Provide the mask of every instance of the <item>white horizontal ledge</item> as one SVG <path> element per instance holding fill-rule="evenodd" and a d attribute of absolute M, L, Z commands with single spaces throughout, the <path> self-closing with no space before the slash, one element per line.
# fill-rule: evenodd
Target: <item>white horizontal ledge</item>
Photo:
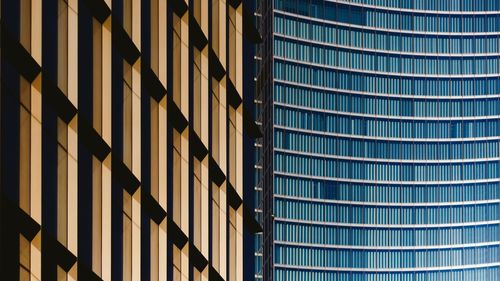
<path fill-rule="evenodd" d="M 395 72 L 389 72 L 377 71 L 355 68 L 349 68 L 330 65 L 325 64 L 321 64 L 305 61 L 292 59 L 279 56 L 274 56 L 273 55 L 274 59 L 297 64 L 316 67 L 319 68 L 345 72 L 363 74 L 370 74 L 379 76 L 405 77 L 410 78 L 414 77 L 430 79 L 440 79 L 444 80 L 451 79 L 478 78 L 490 78 L 499 77 L 500 73 L 480 74 L 423 74 L 417 73 Z"/>
<path fill-rule="evenodd" d="M 304 224 L 327 226 L 349 227 L 366 228 L 388 228 L 392 229 L 409 228 L 421 229 L 434 228 L 450 228 L 457 227 L 476 226 L 489 225 L 500 224 L 500 220 L 488 221 L 471 222 L 463 223 L 439 224 L 372 224 L 350 223 L 331 222 L 319 221 L 313 221 L 293 219 L 284 218 L 278 217 L 274 217 L 274 221 L 279 221 L 291 223 Z"/>
<path fill-rule="evenodd" d="M 274 242 L 275 244 L 292 246 L 313 248 L 336 249 L 359 250 L 371 250 L 375 251 L 380 250 L 387 250 L 391 251 L 402 250 L 429 250 L 433 249 L 440 250 L 462 248 L 469 248 L 484 247 L 489 246 L 500 245 L 500 241 L 488 242 L 480 243 L 462 244 L 440 245 L 411 246 L 370 246 L 348 245 L 317 244 L 309 243 L 303 243 L 275 240 Z"/>
<path fill-rule="evenodd" d="M 278 194 L 273 194 L 274 198 L 278 198 L 291 200 L 298 201 L 311 202 L 332 204 L 345 205 L 369 206 L 392 207 L 439 207 L 454 206 L 477 205 L 492 204 L 496 203 L 500 203 L 500 199 L 488 200 L 466 201 L 442 202 L 420 202 L 416 203 L 404 202 L 405 203 L 397 202 L 382 202 L 360 201 L 355 201 L 337 200 L 316 198 L 306 197 L 290 196 Z"/>
<path fill-rule="evenodd" d="M 465 180 L 447 181 L 392 181 L 372 180 L 356 179 L 319 176 L 300 174 L 290 173 L 286 172 L 274 171 L 274 174 L 279 175 L 301 178 L 324 180 L 335 181 L 357 183 L 382 184 L 401 185 L 438 185 L 461 184 L 484 183 L 495 182 L 499 182 L 500 178 L 484 179 Z"/>
<path fill-rule="evenodd" d="M 386 163 L 390 163 L 425 164 L 441 164 L 464 163 L 489 162 L 500 161 L 500 157 L 488 158 L 474 158 L 435 160 L 424 160 L 402 159 L 395 159 L 373 158 L 365 158 L 346 156 L 342 156 L 327 154 L 323 154 L 292 150 L 284 149 L 275 147 L 273 151 L 288 154 L 306 156 L 318 158 L 346 160 L 360 162 L 371 162 Z"/>
<path fill-rule="evenodd" d="M 311 134 L 325 136 L 337 137 L 348 138 L 376 140 L 382 141 L 407 142 L 468 142 L 472 142 L 494 140 L 500 140 L 500 136 L 485 137 L 465 138 L 395 138 L 375 136 L 356 135 L 350 134 L 345 134 L 329 132 L 312 130 L 291 127 L 279 125 L 274 125 L 274 128 L 291 131 L 293 131 Z"/>
<path fill-rule="evenodd" d="M 500 14 L 500 11 L 486 11 L 488 10 L 481 11 L 477 10 L 473 11 L 453 10 L 431 10 L 413 9 L 405 8 L 391 7 L 359 3 L 349 1 L 337 0 L 327 0 L 325 1 L 348 5 L 361 7 L 379 10 L 393 11 L 398 13 L 402 12 L 407 13 L 431 14 L 454 15 L 475 15 L 479 16 L 484 15 L 496 15 Z"/>
<path fill-rule="evenodd" d="M 338 44 L 321 41 L 310 39 L 305 39 L 300 37 L 292 36 L 281 33 L 276 32 L 272 34 L 277 37 L 301 42 L 308 45 L 312 43 L 313 44 L 318 45 L 347 50 L 365 52 L 384 54 L 391 54 L 401 56 L 407 56 L 412 57 L 416 56 L 425 57 L 439 57 L 446 58 L 455 57 L 459 58 L 464 57 L 493 57 L 500 56 L 500 53 L 495 52 L 487 53 L 427 53 L 413 52 L 399 51 L 380 49 L 365 48 Z"/>
<path fill-rule="evenodd" d="M 310 89 L 322 90 L 323 91 L 336 92 L 350 94 L 360 95 L 377 96 L 393 98 L 423 99 L 430 100 L 451 100 L 455 99 L 457 100 L 480 99 L 484 99 L 499 98 L 500 94 L 482 95 L 471 95 L 441 96 L 422 95 L 404 94 L 396 94 L 373 92 L 359 91 L 353 90 L 349 90 L 334 88 L 300 83 L 279 79 L 273 77 L 273 82 L 288 85 Z"/>
<path fill-rule="evenodd" d="M 349 112 L 332 110 L 328 109 L 324 109 L 313 107 L 290 104 L 279 102 L 274 102 L 274 105 L 282 107 L 290 108 L 321 113 L 324 113 L 332 115 L 353 116 L 358 117 L 378 119 L 405 120 L 411 121 L 415 120 L 430 121 L 440 122 L 441 121 L 470 121 L 479 120 L 500 119 L 500 115 L 476 116 L 442 117 L 434 117 L 412 116 L 381 115 L 361 113 Z"/>
<path fill-rule="evenodd" d="M 435 267 L 423 267 L 401 268 L 364 268 L 330 267 L 320 267 L 304 266 L 300 266 L 280 264 L 274 264 L 274 267 L 281 268 L 296 269 L 322 271 L 331 271 L 354 272 L 409 272 L 436 271 L 446 271 L 466 269 L 475 269 L 492 267 L 496 267 L 500 266 L 500 262 L 495 263 L 479 264 L 470 264 L 457 266 Z"/>
<path fill-rule="evenodd" d="M 500 32 L 442 32 L 420 31 L 411 30 L 395 29 L 391 29 L 376 27 L 366 26 L 341 22 L 322 19 L 291 13 L 285 11 L 274 9 L 274 13 L 283 15 L 295 18 L 298 18 L 319 23 L 331 25 L 341 26 L 363 30 L 368 30 L 380 32 L 384 32 L 402 34 L 417 34 L 421 35 L 446 36 L 456 36 L 460 37 L 465 36 L 496 36 L 500 35 Z"/>

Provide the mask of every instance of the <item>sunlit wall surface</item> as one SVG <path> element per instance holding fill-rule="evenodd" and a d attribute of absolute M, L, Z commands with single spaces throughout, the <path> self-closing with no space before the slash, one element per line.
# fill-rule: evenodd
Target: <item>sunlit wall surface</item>
<path fill-rule="evenodd" d="M 247 104 L 253 97 L 253 80 L 243 62 L 253 57 L 252 45 L 260 41 L 251 13 L 253 6 L 242 0 L 0 0 L 0 280 L 83 281 L 247 281 L 249 269 L 253 272 L 253 248 L 246 241 L 261 229 L 253 218 L 253 196 L 247 171 L 250 138 L 261 137 Z"/>
<path fill-rule="evenodd" d="M 500 275 L 499 186 L 500 92 L 499 67 L 500 2 L 495 0 L 373 0 L 331 1 L 274 0 L 272 17 L 272 59 L 273 78 L 271 94 L 273 164 L 272 181 L 273 243 L 272 262 L 264 263 L 264 279 L 286 280 L 498 280 Z"/>

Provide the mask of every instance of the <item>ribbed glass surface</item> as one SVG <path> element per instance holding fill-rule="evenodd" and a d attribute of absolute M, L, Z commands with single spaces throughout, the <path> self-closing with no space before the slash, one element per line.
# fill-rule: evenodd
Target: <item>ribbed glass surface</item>
<path fill-rule="evenodd" d="M 273 95 L 274 144 L 274 280 L 354 280 L 399 281 L 498 280 L 500 276 L 500 58 L 500 0 L 274 0 Z"/>

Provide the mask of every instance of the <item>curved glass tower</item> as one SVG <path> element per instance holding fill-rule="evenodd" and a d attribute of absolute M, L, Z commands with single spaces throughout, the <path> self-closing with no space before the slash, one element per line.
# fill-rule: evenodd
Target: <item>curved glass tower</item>
<path fill-rule="evenodd" d="M 500 0 L 309 0 L 276 0 L 272 2 L 263 1 L 259 9 L 265 42 L 257 57 L 261 60 L 258 82 L 264 133 L 260 166 L 264 231 L 262 269 L 256 276 L 265 280 L 362 280 L 393 281 L 500 280 L 499 184 L 500 180 Z M 263 73 L 273 73 L 267 80 Z"/>

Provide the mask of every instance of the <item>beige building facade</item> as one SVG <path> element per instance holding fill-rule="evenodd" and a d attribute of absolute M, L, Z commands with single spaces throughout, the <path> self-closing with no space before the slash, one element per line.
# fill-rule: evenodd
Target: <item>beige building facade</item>
<path fill-rule="evenodd" d="M 253 215 L 253 202 L 246 200 L 244 166 L 252 163 L 253 156 L 243 149 L 245 138 L 261 136 L 244 101 L 254 93 L 246 88 L 244 69 L 245 45 L 259 42 L 260 36 L 253 26 L 252 14 L 241 0 L 1 0 L 1 146 L 1 269 L 14 280 L 243 280 L 246 264 L 244 236 L 261 230 Z"/>

